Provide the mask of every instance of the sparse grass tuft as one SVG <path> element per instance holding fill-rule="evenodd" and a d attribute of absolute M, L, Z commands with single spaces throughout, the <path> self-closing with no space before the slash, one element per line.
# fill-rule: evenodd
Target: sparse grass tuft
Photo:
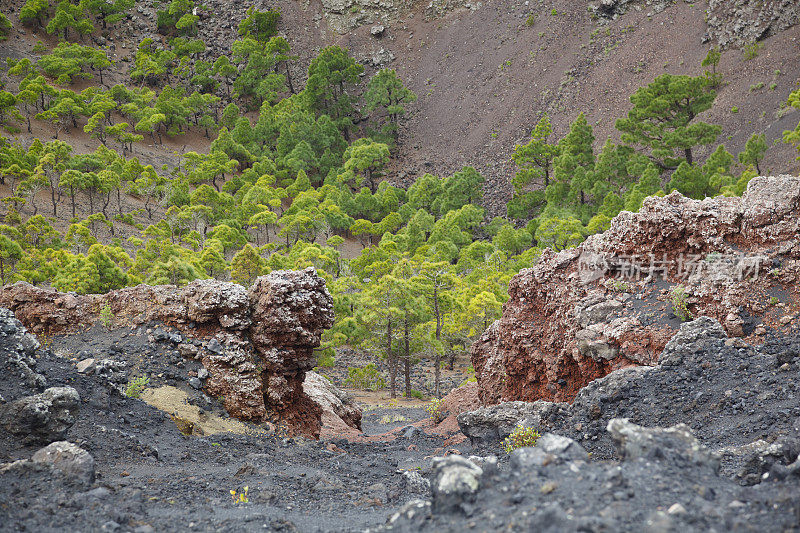
<path fill-rule="evenodd" d="M 432 399 L 429 403 L 425 408 L 434 424 L 439 424 L 445 418 L 444 413 L 442 407 L 442 399 Z"/>
<path fill-rule="evenodd" d="M 633 293 L 634 290 L 631 284 L 622 280 L 615 279 L 607 281 L 607 286 L 612 292 L 621 293 Z"/>
<path fill-rule="evenodd" d="M 758 56 L 759 52 L 763 45 L 762 43 L 755 41 L 754 42 L 747 44 L 743 47 L 743 54 L 745 60 L 750 60 L 754 59 Z"/>
<path fill-rule="evenodd" d="M 521 424 L 516 426 L 516 427 L 508 437 L 504 440 L 502 444 L 504 451 L 508 454 L 519 448 L 535 446 L 540 436 L 537 430 L 525 427 Z"/>
<path fill-rule="evenodd" d="M 683 322 L 691 320 L 693 317 L 690 311 L 688 310 L 686 289 L 681 285 L 673 287 L 670 293 L 670 301 L 672 306 L 673 312 L 678 319 Z"/>
<path fill-rule="evenodd" d="M 132 398 L 139 398 L 141 394 L 149 383 L 149 377 L 145 376 L 141 376 L 137 378 L 131 378 L 128 383 L 125 390 L 125 396 Z"/>

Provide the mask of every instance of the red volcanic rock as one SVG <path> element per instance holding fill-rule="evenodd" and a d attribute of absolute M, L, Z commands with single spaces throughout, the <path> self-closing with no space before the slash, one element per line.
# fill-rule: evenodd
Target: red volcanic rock
<path fill-rule="evenodd" d="M 698 202 L 674 192 L 666 197 L 648 197 L 638 213 L 620 212 L 605 233 L 591 236 L 577 248 L 557 252 L 547 249 L 535 267 L 523 270 L 511 280 L 503 315 L 471 347 L 481 402 L 491 404 L 509 400 L 572 400 L 580 388 L 616 369 L 634 365 L 655 365 L 666 343 L 681 325 L 672 310 L 671 291 L 677 285 L 683 286 L 688 310 L 694 317 L 706 315 L 717 319 L 731 336 L 750 336 L 759 323 L 779 327 L 775 315 L 800 306 L 800 177 L 754 177 L 742 198 L 711 197 Z M 771 295 L 780 295 L 784 308 L 779 312 L 768 305 Z"/>
<path fill-rule="evenodd" d="M 303 392 L 322 408 L 322 435 L 326 437 L 351 437 L 360 433 L 362 412 L 350 395 L 334 386 L 328 379 L 314 372 L 307 372 L 303 385 Z"/>
<path fill-rule="evenodd" d="M 214 280 L 196 280 L 183 287 L 142 285 L 112 291 L 104 295 L 77 296 L 20 282 L 0 290 L 0 306 L 9 307 L 31 331 L 48 335 L 66 333 L 96 322 L 102 309 L 109 305 L 117 321 L 138 324 L 156 321 L 175 327 L 187 336 L 208 339 L 197 355 L 209 372 L 205 392 L 223 399 L 226 410 L 234 417 L 258 422 L 267 419 L 286 422 L 292 431 L 319 437 L 323 408 L 302 391 L 306 372 L 314 367 L 313 349 L 319 346 L 322 332 L 334 324 L 333 301 L 322 280 L 311 267 L 303 271 L 276 271 L 258 278 L 249 290 L 233 283 Z M 358 428 L 361 417 L 353 412 L 342 417 L 346 423 Z"/>

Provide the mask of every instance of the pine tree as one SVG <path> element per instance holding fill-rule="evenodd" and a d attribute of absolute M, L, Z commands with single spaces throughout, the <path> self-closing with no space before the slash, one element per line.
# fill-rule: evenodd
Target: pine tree
<path fill-rule="evenodd" d="M 0 234 L 0 282 L 4 285 L 8 282 L 16 264 L 23 256 L 23 251 L 21 246 L 16 242 L 4 234 Z"/>
<path fill-rule="evenodd" d="M 527 144 L 516 146 L 512 157 L 519 169 L 512 183 L 515 189 L 515 194 L 522 193 L 526 186 L 535 180 L 542 180 L 542 187 L 549 186 L 553 158 L 559 154 L 558 146 L 547 142 L 552 133 L 552 129 L 549 117 L 545 113 L 531 132 L 531 139 Z"/>
<path fill-rule="evenodd" d="M 97 16 L 102 22 L 103 29 L 107 28 L 107 24 L 115 24 L 121 21 L 125 16 L 125 12 L 132 8 L 135 4 L 135 0 L 81 0 L 80 6 L 90 13 Z"/>
<path fill-rule="evenodd" d="M 91 33 L 94 29 L 92 23 L 87 19 L 83 8 L 78 5 L 74 5 L 68 0 L 62 0 L 57 6 L 54 16 L 49 22 L 46 28 L 48 34 L 63 32 L 63 37 L 66 41 L 70 29 L 82 36 Z"/>
<path fill-rule="evenodd" d="M 327 114 L 344 134 L 349 142 L 349 130 L 355 110 L 353 106 L 355 99 L 348 91 L 350 86 L 359 83 L 359 76 L 364 72 L 364 67 L 355 61 L 346 50 L 336 46 L 329 46 L 321 51 L 317 57 L 312 60 L 308 72 L 308 80 L 305 91 L 309 98 L 312 108 L 319 114 Z"/>
<path fill-rule="evenodd" d="M 415 279 L 415 287 L 417 292 L 428 301 L 429 308 L 433 316 L 434 326 L 434 336 L 436 343 L 434 354 L 434 382 L 435 394 L 437 398 L 441 397 L 440 391 L 442 342 L 443 316 L 454 303 L 451 292 L 457 283 L 457 279 L 452 270 L 451 266 L 444 262 L 430 262 L 426 260 L 415 261 L 416 274 Z"/>
<path fill-rule="evenodd" d="M 767 148 L 766 138 L 764 134 L 753 134 L 748 140 L 743 151 L 738 154 L 738 160 L 742 165 L 749 166 L 754 166 L 759 175 L 761 173 L 760 164 L 763 160 Z"/>
<path fill-rule="evenodd" d="M 271 10 L 263 12 L 257 10 L 252 6 L 246 11 L 246 18 L 239 23 L 238 30 L 239 35 L 245 37 L 250 37 L 260 42 L 265 43 L 277 33 L 277 27 L 280 16 L 280 12 Z"/>
<path fill-rule="evenodd" d="M 248 288 L 256 278 L 261 274 L 263 266 L 263 259 L 255 249 L 248 243 L 234 256 L 231 262 L 231 280 Z"/>
<path fill-rule="evenodd" d="M 397 136 L 399 119 L 406 113 L 405 105 L 416 102 L 416 95 L 410 90 L 406 88 L 393 69 L 382 69 L 373 76 L 368 83 L 364 97 L 366 102 L 366 110 L 371 113 L 380 107 L 388 119 L 388 123 L 383 129 L 383 133 L 394 138 Z"/>
<path fill-rule="evenodd" d="M 709 86 L 716 89 L 722 84 L 722 75 L 718 73 L 716 69 L 719 64 L 721 57 L 721 53 L 718 47 L 711 47 L 708 52 L 707 55 L 701 63 L 701 67 L 711 67 L 711 70 L 705 70 L 705 76 Z"/>
<path fill-rule="evenodd" d="M 0 42 L 1 42 L 7 39 L 10 33 L 13 26 L 10 20 L 6 17 L 7 16 L 0 11 Z"/>
<path fill-rule="evenodd" d="M 694 120 L 699 114 L 711 108 L 717 93 L 709 87 L 707 81 L 701 77 L 677 76 L 665 74 L 658 77 L 650 84 L 637 90 L 630 98 L 634 105 L 627 117 L 617 120 L 616 127 L 622 134 L 622 140 L 628 143 L 640 145 L 649 151 L 650 159 L 662 169 L 676 169 L 683 160 L 690 165 L 694 162 L 693 151 L 696 147 L 713 143 L 721 131 L 721 127 Z"/>
<path fill-rule="evenodd" d="M 49 0 L 26 0 L 21 9 L 19 15 L 20 22 L 26 25 L 30 25 L 34 23 L 39 26 L 44 26 L 44 21 L 50 8 Z"/>

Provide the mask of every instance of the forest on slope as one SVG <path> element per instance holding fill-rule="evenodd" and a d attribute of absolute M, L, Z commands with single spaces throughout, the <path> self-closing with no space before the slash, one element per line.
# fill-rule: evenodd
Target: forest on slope
<path fill-rule="evenodd" d="M 248 285 L 258 276 L 278 269 L 317 268 L 335 300 L 336 324 L 326 335 L 319 356 L 320 367 L 332 366 L 337 346 L 360 346 L 385 359 L 393 396 L 404 372 L 406 394 L 411 394 L 410 367 L 422 357 L 433 359 L 435 368 L 452 361 L 499 316 L 511 275 L 535 263 L 543 248 L 565 249 L 606 228 L 620 210 L 637 211 L 646 197 L 677 191 L 692 198 L 741 194 L 760 168 L 771 143 L 755 130 L 742 150 L 732 155 L 719 140 L 723 129 L 705 118 L 726 80 L 718 71 L 721 52 L 712 46 L 694 75 L 662 74 L 630 95 L 631 111 L 615 120 L 617 142 L 597 138 L 585 114 L 578 109 L 566 135 L 557 137 L 546 113 L 535 118 L 530 136 L 513 148 L 513 196 L 503 216 L 489 217 L 484 200 L 484 177 L 471 165 L 443 177 L 424 172 L 405 189 L 386 176 L 402 143 L 403 118 L 417 97 L 392 68 L 366 76 L 364 66 L 341 46 L 326 46 L 309 63 L 305 83 L 293 75 L 292 33 L 280 31 L 280 12 L 250 8 L 229 51 L 212 58 L 199 34 L 202 21 L 192 0 L 163 2 L 156 21 L 158 37 L 140 40 L 129 65 L 114 61 L 94 37 L 124 25 L 133 0 L 25 1 L 18 10 L 3 12 L 0 30 L 5 37 L 21 28 L 40 37 L 32 57 L 6 58 L 0 92 L 0 187 L 4 220 L 0 226 L 0 275 L 3 285 L 21 280 L 87 295 L 141 283 L 183 285 L 194 279 L 211 277 Z M 183 138 L 194 150 L 180 151 L 168 165 L 146 148 Z M 800 147 L 800 125 L 782 136 L 785 142 Z M 760 46 L 755 42 L 743 49 L 744 58 L 756 59 Z M 785 109 L 800 108 L 800 91 L 792 92 Z M 87 151 L 81 141 L 93 138 L 97 148 Z M 368 379 L 375 368 L 353 369 Z"/>

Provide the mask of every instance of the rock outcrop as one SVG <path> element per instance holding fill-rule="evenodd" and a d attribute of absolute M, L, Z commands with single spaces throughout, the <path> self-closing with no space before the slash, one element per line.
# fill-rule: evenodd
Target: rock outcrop
<path fill-rule="evenodd" d="M 511 400 L 546 400 L 569 401 L 589 382 L 624 367 L 656 364 L 665 345 L 681 325 L 680 315 L 716 318 L 729 336 L 750 338 L 770 330 L 791 327 L 800 312 L 800 177 L 754 177 L 742 198 L 708 198 L 701 201 L 689 199 L 675 192 L 665 197 L 647 198 L 639 213 L 621 212 L 612 222 L 608 232 L 592 236 L 576 248 L 557 252 L 545 249 L 537 266 L 524 270 L 512 279 L 502 318 L 490 327 L 472 348 L 472 359 L 480 389 L 480 398 L 486 405 Z"/>
<path fill-rule="evenodd" d="M 499 440 L 507 436 L 516 425 L 535 428 L 541 433 L 550 432 L 571 438 L 591 452 L 593 459 L 612 459 L 620 456 L 649 458 L 650 443 L 640 440 L 625 440 L 628 430 L 640 436 L 642 429 L 613 419 L 625 419 L 640 426 L 672 427 L 687 424 L 694 436 L 714 453 L 722 475 L 739 479 L 742 484 L 761 483 L 764 475 L 788 475 L 786 469 L 800 471 L 800 462 L 795 463 L 800 452 L 800 407 L 797 403 L 797 373 L 800 360 L 800 329 L 778 335 L 769 334 L 761 345 L 751 346 L 739 338 L 729 338 L 720 323 L 705 316 L 682 325 L 679 332 L 667 343 L 659 365 L 623 368 L 593 381 L 581 390 L 573 402 L 505 402 L 458 415 L 460 429 L 476 445 L 497 448 Z M 692 437 L 683 440 L 688 448 L 696 445 Z M 687 435 L 676 430 L 670 438 Z"/>
<path fill-rule="evenodd" d="M 707 22 L 709 30 L 709 37 L 715 40 L 721 47 L 746 45 L 765 39 L 797 24 L 800 20 L 800 6 L 795 0 L 741 0 L 733 3 L 727 0 L 710 0 L 707 12 Z"/>
<path fill-rule="evenodd" d="M 682 424 L 666 427 L 643 427 L 622 419 L 611 419 L 607 430 L 622 451 L 619 461 L 595 461 L 580 444 L 569 438 L 554 434 L 543 434 L 536 447 L 516 449 L 510 456 L 509 467 L 488 471 L 461 457 L 437 458 L 431 470 L 431 499 L 410 501 L 377 530 L 410 533 L 422 531 L 455 532 L 471 529 L 489 531 L 513 524 L 510 529 L 553 533 L 583 531 L 653 532 L 658 531 L 736 531 L 750 529 L 757 505 L 774 530 L 793 529 L 797 521 L 795 510 L 799 499 L 797 463 L 771 470 L 757 492 L 747 492 L 732 479 L 718 473 L 718 456 L 707 448 Z M 771 497 L 787 503 L 775 506 Z"/>
<path fill-rule="evenodd" d="M 360 430 L 362 414 L 354 399 L 347 393 L 339 389 L 329 380 L 315 372 L 307 372 L 303 386 L 303 392 L 322 408 L 322 423 L 324 436 L 340 436 L 356 429 Z"/>
<path fill-rule="evenodd" d="M 316 365 L 312 349 L 319 346 L 322 332 L 334 323 L 332 300 L 323 280 L 310 268 L 303 271 L 276 271 L 257 279 L 248 290 L 237 284 L 212 280 L 196 280 L 184 287 L 143 285 L 112 291 L 104 295 L 85 295 L 66 294 L 20 282 L 0 290 L 0 305 L 7 307 L 34 333 L 49 335 L 71 332 L 98 321 L 101 309 L 111 309 L 115 323 L 137 325 L 157 321 L 176 328 L 185 335 L 206 340 L 194 356 L 200 359 L 208 373 L 204 389 L 209 395 L 220 398 L 229 413 L 238 418 L 257 422 L 269 419 L 287 423 L 291 431 L 318 437 L 323 408 L 302 391 L 306 373 Z M 346 423 L 356 425 L 357 417 L 351 412 L 345 419 Z"/>
<path fill-rule="evenodd" d="M 80 402 L 80 397 L 77 391 L 71 387 L 52 387 L 39 394 L 22 398 L 4 405 L 0 406 L 0 426 L 27 442 L 46 444 L 54 441 L 63 438 L 67 431 L 75 422 Z"/>

